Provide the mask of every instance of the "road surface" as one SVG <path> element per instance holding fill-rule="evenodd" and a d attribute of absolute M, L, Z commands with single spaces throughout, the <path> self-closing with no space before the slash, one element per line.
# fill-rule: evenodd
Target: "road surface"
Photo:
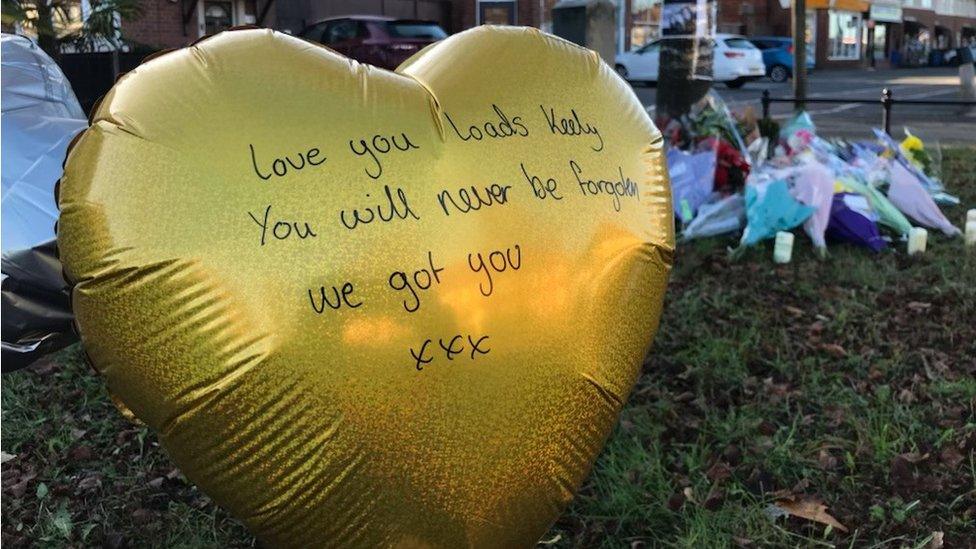
<path fill-rule="evenodd" d="M 870 138 L 872 127 L 881 127 L 882 113 L 880 102 L 881 90 L 886 87 L 892 90 L 895 99 L 919 99 L 948 100 L 959 99 L 959 87 L 958 68 L 921 68 L 917 69 L 855 70 L 825 70 L 812 72 L 809 77 L 808 98 L 841 98 L 878 99 L 878 104 L 810 104 L 808 108 L 821 135 L 831 137 Z M 924 138 L 936 139 L 944 143 L 959 143 L 976 144 L 976 107 L 900 105 L 894 104 L 892 116 L 892 132 L 897 137 L 902 136 L 905 125 Z M 769 89 L 773 97 L 784 97 L 792 95 L 792 82 L 777 84 L 764 79 L 746 85 L 739 90 L 730 90 L 722 84 L 714 87 L 732 110 L 738 112 L 751 105 L 761 114 L 760 96 L 764 89 Z M 645 106 L 654 106 L 656 87 L 634 86 L 637 94 Z M 789 103 L 773 103 L 772 116 L 778 120 L 787 117 L 794 107 Z"/>

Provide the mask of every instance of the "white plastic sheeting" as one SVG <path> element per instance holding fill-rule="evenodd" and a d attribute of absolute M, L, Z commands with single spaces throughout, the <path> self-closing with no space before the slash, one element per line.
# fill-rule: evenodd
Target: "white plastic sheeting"
<path fill-rule="evenodd" d="M 684 223 L 690 222 L 698 211 L 701 205 L 705 203 L 711 195 L 714 182 L 717 159 L 717 154 L 714 149 L 696 153 L 690 153 L 674 148 L 667 150 L 667 160 L 669 169 L 672 193 L 672 198 L 675 214 Z"/>
<path fill-rule="evenodd" d="M 829 221 L 834 191 L 834 182 L 832 174 L 828 168 L 817 163 L 809 163 L 800 168 L 799 172 L 794 184 L 793 192 L 796 199 L 802 203 L 815 208 L 814 212 L 804 223 L 803 227 L 816 248 L 826 250 L 825 232 Z"/>
<path fill-rule="evenodd" d="M 55 62 L 26 37 L 4 34 L 0 37 L 2 69 L 2 96 L 0 100 L 2 127 L 2 251 L 5 255 L 12 251 L 31 248 L 54 238 L 54 226 L 58 213 L 54 198 L 54 187 L 61 174 L 66 148 L 73 137 L 87 125 L 87 120 L 67 80 Z"/>
<path fill-rule="evenodd" d="M 746 217 L 745 199 L 740 192 L 726 197 L 718 198 L 703 205 L 699 208 L 698 215 L 685 228 L 682 233 L 682 238 L 686 240 L 709 237 L 739 231 L 745 225 Z"/>
<path fill-rule="evenodd" d="M 916 176 L 899 161 L 892 161 L 890 168 L 890 186 L 888 192 L 888 198 L 894 206 L 917 223 L 926 227 L 940 230 L 948 236 L 955 236 L 961 234 L 960 229 L 954 226 L 939 209 L 934 200 Z"/>

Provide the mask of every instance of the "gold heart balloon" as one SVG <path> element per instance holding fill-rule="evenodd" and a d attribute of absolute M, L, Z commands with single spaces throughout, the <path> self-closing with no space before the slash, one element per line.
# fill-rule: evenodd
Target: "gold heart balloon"
<path fill-rule="evenodd" d="M 628 85 L 592 52 L 532 29 L 483 27 L 453 36 L 418 53 L 394 73 L 355 63 L 322 47 L 267 30 L 240 30 L 152 59 L 119 81 L 99 107 L 90 126 L 70 152 L 60 190 L 59 244 L 84 345 L 115 397 L 154 430 L 187 477 L 244 522 L 269 546 L 401 546 L 406 547 L 529 546 L 545 533 L 587 475 L 631 389 L 658 324 L 673 248 L 673 219 L 661 138 Z"/>

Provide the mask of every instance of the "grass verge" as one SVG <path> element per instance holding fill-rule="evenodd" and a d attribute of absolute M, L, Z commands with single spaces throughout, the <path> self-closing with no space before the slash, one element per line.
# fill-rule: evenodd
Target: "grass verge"
<path fill-rule="evenodd" d="M 798 244 L 793 264 L 777 267 L 771 263 L 769 242 L 733 264 L 725 256 L 730 240 L 697 241 L 680 247 L 663 319 L 653 353 L 615 431 L 578 497 L 541 543 L 554 547 L 693 547 L 764 546 L 883 547 L 968 546 L 976 539 L 976 304 L 976 251 L 965 252 L 961 242 L 932 234 L 928 254 L 908 259 L 901 250 L 876 255 L 841 245 L 831 247 L 829 260 L 818 261 L 807 244 Z M 153 434 L 122 419 L 75 347 L 20 373 L 2 378 L 2 449 L 14 457 L 3 463 L 2 540 L 4 546 L 235 547 L 254 545 L 246 530 L 186 481 L 160 449 Z M 945 154 L 944 167 L 950 187 L 968 205 L 976 204 L 976 149 L 956 149 Z M 820 502 L 848 531 L 796 517 L 771 518 L 780 500 Z M 964 207 L 946 209 L 953 222 L 962 223 Z"/>

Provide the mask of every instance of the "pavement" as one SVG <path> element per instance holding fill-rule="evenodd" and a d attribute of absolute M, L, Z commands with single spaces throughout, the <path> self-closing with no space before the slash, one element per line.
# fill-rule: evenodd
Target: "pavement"
<path fill-rule="evenodd" d="M 835 98 L 878 99 L 878 104 L 809 104 L 808 108 L 820 134 L 827 137 L 870 138 L 872 127 L 882 127 L 881 90 L 886 87 L 891 89 L 895 99 L 912 99 L 955 100 L 960 98 L 958 68 L 915 68 L 911 69 L 845 70 L 827 70 L 813 71 L 808 78 L 808 98 Z M 892 110 L 892 133 L 897 137 L 903 135 L 902 128 L 906 126 L 924 139 L 934 139 L 944 143 L 976 144 L 976 107 L 903 105 L 894 104 Z M 748 83 L 739 90 L 732 90 L 721 84 L 713 87 L 735 113 L 751 106 L 761 115 L 761 93 L 767 88 L 773 97 L 792 97 L 792 82 L 778 84 L 766 79 Z M 645 106 L 654 107 L 656 88 L 636 85 L 635 91 Z M 785 119 L 793 111 L 793 105 L 788 103 L 772 103 L 771 113 L 774 119 Z"/>

